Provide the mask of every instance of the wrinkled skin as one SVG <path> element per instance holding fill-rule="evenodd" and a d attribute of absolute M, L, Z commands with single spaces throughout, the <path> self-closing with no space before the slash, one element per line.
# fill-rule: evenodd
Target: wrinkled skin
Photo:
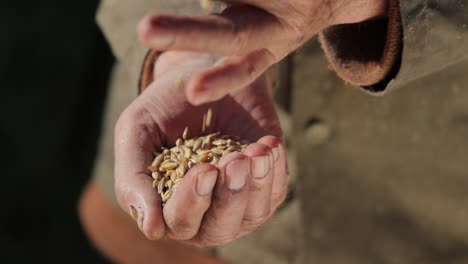
<path fill-rule="evenodd" d="M 167 238 L 198 246 L 221 246 L 254 230 L 268 219 L 284 199 L 287 189 L 287 176 L 285 150 L 281 141 L 281 132 L 270 94 L 271 81 L 263 74 L 249 86 L 219 100 L 208 104 L 193 106 L 187 100 L 183 90 L 184 82 L 179 81 L 181 77 L 185 79 L 213 65 L 218 59 L 210 55 L 191 52 L 167 52 L 161 56 L 157 62 L 154 74 L 155 80 L 122 114 L 117 123 L 115 130 L 115 189 L 118 201 L 123 210 L 129 212 L 129 206 L 135 207 L 138 213 L 138 224 L 143 233 L 151 240 Z M 232 153 L 223 157 L 217 166 L 206 164 L 196 166 L 188 171 L 178 188 L 163 208 L 160 199 L 153 186 L 148 167 L 154 158 L 153 153 L 161 147 L 173 145 L 186 126 L 190 127 L 189 134 L 193 136 L 200 135 L 203 116 L 210 107 L 213 111 L 212 125 L 207 132 L 220 131 L 224 134 L 232 134 L 252 142 L 243 153 Z"/>
<path fill-rule="evenodd" d="M 189 101 L 193 104 L 200 104 L 217 100 L 230 93 L 246 87 L 255 80 L 271 66 L 299 47 L 322 30 L 332 25 L 348 23 L 356 23 L 386 15 L 388 0 L 272 0 L 239 0 L 237 1 L 225 1 L 232 4 L 219 15 L 209 15 L 189 17 L 185 16 L 163 15 L 145 17 L 140 23 L 138 30 L 139 39 L 145 45 L 151 48 L 162 51 L 173 50 L 187 50 L 205 52 L 228 56 L 215 65 L 194 75 L 187 85 L 186 93 Z"/>

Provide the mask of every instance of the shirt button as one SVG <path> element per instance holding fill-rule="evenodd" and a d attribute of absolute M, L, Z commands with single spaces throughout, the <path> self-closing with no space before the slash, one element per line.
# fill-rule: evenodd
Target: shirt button
<path fill-rule="evenodd" d="M 325 122 L 321 120 L 317 119 L 313 119 L 308 122 L 308 125 L 306 129 L 304 137 L 306 142 L 311 145 L 318 145 L 322 144 L 326 142 L 330 139 L 332 132 L 330 126 Z"/>

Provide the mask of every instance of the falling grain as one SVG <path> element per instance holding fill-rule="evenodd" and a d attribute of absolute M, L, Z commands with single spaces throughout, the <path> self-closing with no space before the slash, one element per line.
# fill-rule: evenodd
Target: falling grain
<path fill-rule="evenodd" d="M 182 135 L 183 140 L 187 140 L 188 136 L 188 127 L 185 127 L 185 128 Z"/>
<path fill-rule="evenodd" d="M 206 114 L 204 114 L 203 118 L 202 129 L 202 133 L 205 133 L 206 127 Z"/>
<path fill-rule="evenodd" d="M 212 115 L 212 110 L 213 109 L 209 108 L 207 113 L 206 116 L 206 121 L 205 119 L 206 123 L 205 124 L 208 129 L 211 125 Z"/>

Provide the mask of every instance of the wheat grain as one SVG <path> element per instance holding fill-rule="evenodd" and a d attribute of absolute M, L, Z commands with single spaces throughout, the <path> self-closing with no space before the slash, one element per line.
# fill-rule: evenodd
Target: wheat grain
<path fill-rule="evenodd" d="M 213 109 L 209 108 L 207 113 L 206 116 L 205 124 L 207 128 L 209 128 L 211 124 L 212 116 L 212 110 Z"/>
<path fill-rule="evenodd" d="M 167 202 L 181 182 L 187 171 L 196 165 L 204 163 L 208 163 L 216 165 L 224 155 L 237 151 L 242 152 L 246 147 L 248 143 L 239 141 L 239 138 L 231 135 L 222 135 L 218 132 L 203 136 L 189 138 L 188 130 L 190 128 L 186 127 L 183 132 L 181 138 L 176 139 L 175 146 L 170 148 L 162 147 L 160 152 L 155 152 L 155 158 L 149 168 L 153 181 L 153 186 L 157 191 L 161 198 L 163 206 Z M 204 115 L 202 127 L 202 134 L 207 128 L 212 125 L 212 118 L 213 114 L 211 109 Z"/>
<path fill-rule="evenodd" d="M 131 216 L 134 221 L 137 221 L 138 219 L 138 213 L 135 207 L 131 205 L 129 207 L 129 211 Z"/>

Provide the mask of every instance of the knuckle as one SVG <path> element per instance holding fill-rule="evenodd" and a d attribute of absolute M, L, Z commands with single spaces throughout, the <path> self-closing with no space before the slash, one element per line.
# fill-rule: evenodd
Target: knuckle
<path fill-rule="evenodd" d="M 269 210 L 265 210 L 259 214 L 253 215 L 248 215 L 244 217 L 243 222 L 242 224 L 244 229 L 249 230 L 249 231 L 255 229 L 266 222 L 269 218 L 271 215 L 271 210 L 267 209 Z"/>
<path fill-rule="evenodd" d="M 255 61 L 250 60 L 246 59 L 243 64 L 244 66 L 245 71 L 245 75 L 249 80 L 253 80 L 257 77 L 259 69 L 258 68 Z"/>
<path fill-rule="evenodd" d="M 171 228 L 169 234 L 168 232 L 168 237 L 173 240 L 188 240 L 192 238 L 196 235 L 194 231 L 188 229 L 180 228 Z"/>
<path fill-rule="evenodd" d="M 178 240 L 187 240 L 193 238 L 196 234 L 197 231 L 195 227 L 194 229 L 193 223 L 192 223 L 185 217 L 179 217 L 175 218 L 172 218 L 166 219 L 166 225 L 168 226 L 170 230 L 169 235 L 171 239 Z"/>
<path fill-rule="evenodd" d="M 232 234 L 229 234 L 225 235 L 202 235 L 199 240 L 199 244 L 203 247 L 217 247 L 226 245 L 235 240 L 236 236 Z"/>
<path fill-rule="evenodd" d="M 287 34 L 289 41 L 289 45 L 287 46 L 295 47 L 300 45 L 304 43 L 307 39 L 309 28 L 309 27 L 306 22 L 301 19 L 298 20 L 283 24 L 283 30 Z"/>
<path fill-rule="evenodd" d="M 306 41 L 307 39 L 307 34 L 305 30 L 302 26 L 298 25 L 295 25 L 294 27 L 293 25 L 292 43 L 294 45 L 300 45 Z"/>
<path fill-rule="evenodd" d="M 249 34 L 246 29 L 238 25 L 234 24 L 232 27 L 233 43 L 232 41 L 231 49 L 234 53 L 235 54 L 241 54 L 245 53 L 250 37 L 249 39 Z"/>

